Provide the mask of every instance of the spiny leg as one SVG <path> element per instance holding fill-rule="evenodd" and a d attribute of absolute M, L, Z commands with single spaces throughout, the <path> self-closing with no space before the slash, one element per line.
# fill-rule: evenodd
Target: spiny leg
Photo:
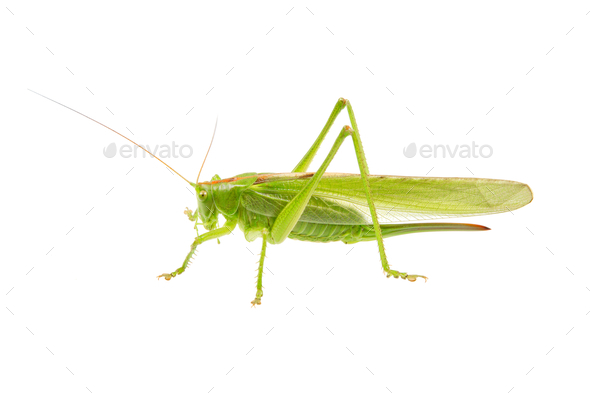
<path fill-rule="evenodd" d="M 257 282 L 257 290 L 255 299 L 251 303 L 253 307 L 261 304 L 261 299 L 263 295 L 262 284 L 263 267 L 266 251 L 267 241 L 267 237 L 269 232 L 266 228 L 262 230 L 262 248 L 260 256 L 258 271 Z"/>
<path fill-rule="evenodd" d="M 391 269 L 388 263 L 385 251 L 381 229 L 379 224 L 375 207 L 368 179 L 369 173 L 368 166 L 355 117 L 350 102 L 346 99 L 346 106 L 353 130 L 352 137 L 363 184 L 373 224 L 373 228 L 377 241 L 383 270 L 387 277 L 392 277 L 406 279 L 413 282 L 419 277 L 423 277 L 427 281 L 427 277 L 420 275 L 410 275 Z"/>
<path fill-rule="evenodd" d="M 192 258 L 196 251 L 196 248 L 198 244 L 198 236 L 192 244 L 190 250 L 185 259 L 181 267 L 171 273 L 165 273 L 158 276 L 157 277 L 158 279 L 162 277 L 166 279 L 164 280 L 169 280 L 177 275 L 182 274 L 186 269 L 190 263 Z"/>
<path fill-rule="evenodd" d="M 306 186 L 283 208 L 276 218 L 270 230 L 270 235 L 273 244 L 279 244 L 284 241 L 297 223 L 319 183 L 328 166 L 338 151 L 344 140 L 351 134 L 352 130 L 349 126 L 345 126 L 336 139 L 331 150 L 320 167 L 310 179 Z"/>
<path fill-rule="evenodd" d="M 169 280 L 177 275 L 182 274 L 186 269 L 191 260 L 191 259 L 195 252 L 198 245 L 208 240 L 216 239 L 223 236 L 230 234 L 237 224 L 237 220 L 230 220 L 232 221 L 227 221 L 223 227 L 213 230 L 196 237 L 194 241 L 191 245 L 190 250 L 183 263 L 182 266 L 171 273 L 165 273 L 158 276 L 158 280 L 161 276 L 162 277 Z"/>
<path fill-rule="evenodd" d="M 346 105 L 346 100 L 343 98 L 339 98 L 327 122 L 322 130 L 308 151 L 297 165 L 291 172 L 305 172 L 308 168 L 320 147 L 322 143 L 338 115 Z"/>
<path fill-rule="evenodd" d="M 356 155 L 367 200 L 379 249 L 383 269 L 386 275 L 414 281 L 419 277 L 427 279 L 424 275 L 410 275 L 391 269 L 388 264 L 383 243 L 383 239 L 368 181 L 369 171 L 359 134 L 357 123 L 349 101 L 341 98 L 333 111 L 334 118 L 339 112 L 339 103 L 343 102 L 347 109 L 351 122 L 352 127 L 346 126 L 342 129 L 333 146 L 321 166 L 309 181 L 307 185 L 286 205 L 276 218 L 271 229 L 270 235 L 274 244 L 278 244 L 285 240 L 299 219 L 320 181 L 328 166 L 338 151 L 346 137 L 352 136 Z M 333 121 L 331 116 L 330 120 L 310 150 L 295 169 L 307 168 L 323 139 Z"/>

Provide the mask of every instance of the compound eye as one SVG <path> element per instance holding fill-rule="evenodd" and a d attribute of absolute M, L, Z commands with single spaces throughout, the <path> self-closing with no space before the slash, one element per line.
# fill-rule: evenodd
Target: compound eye
<path fill-rule="evenodd" d="M 201 190 L 203 191 L 200 191 L 199 196 L 202 198 L 200 199 L 205 199 L 207 196 L 207 192 L 205 190 Z"/>

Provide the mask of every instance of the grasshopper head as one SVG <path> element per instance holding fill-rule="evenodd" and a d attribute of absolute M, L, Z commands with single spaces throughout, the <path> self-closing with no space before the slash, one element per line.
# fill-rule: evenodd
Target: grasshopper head
<path fill-rule="evenodd" d="M 196 184 L 195 188 L 197 195 L 198 207 L 198 211 L 200 219 L 203 223 L 206 230 L 211 230 L 216 228 L 218 223 L 218 212 L 214 202 L 212 188 L 210 184 Z"/>

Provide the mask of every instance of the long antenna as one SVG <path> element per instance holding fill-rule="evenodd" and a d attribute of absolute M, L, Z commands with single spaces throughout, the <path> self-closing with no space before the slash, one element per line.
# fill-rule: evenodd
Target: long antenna
<path fill-rule="evenodd" d="M 192 185 L 193 184 L 162 160 L 143 147 L 132 140 L 113 129 L 86 115 L 78 111 L 63 104 L 41 94 L 29 89 L 26 89 L 48 100 L 53 102 L 74 112 L 108 129 L 122 137 L 126 139 L 146 152 L 159 161 L 179 176 L 188 183 Z"/>
<path fill-rule="evenodd" d="M 204 165 L 210 150 L 213 142 L 216 131 L 218 120 L 218 118 L 216 118 L 216 122 L 215 125 L 214 130 L 210 144 L 205 157 L 198 174 L 197 179 L 197 184 Z"/>

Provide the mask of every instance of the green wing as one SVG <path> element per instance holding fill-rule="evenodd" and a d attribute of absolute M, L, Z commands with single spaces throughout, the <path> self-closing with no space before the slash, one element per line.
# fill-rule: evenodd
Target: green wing
<path fill-rule="evenodd" d="M 534 198 L 528 185 L 513 181 L 489 179 L 386 176 L 370 175 L 369 180 L 372 195 L 379 219 L 381 224 L 445 218 L 484 215 L 512 211 L 529 203 Z M 314 223 L 326 223 L 343 225 L 372 223 L 360 174 L 325 173 L 299 221 Z M 258 214 L 276 217 L 285 205 L 306 185 L 313 173 L 261 174 L 257 181 L 243 193 L 241 203 L 247 209 Z"/>

